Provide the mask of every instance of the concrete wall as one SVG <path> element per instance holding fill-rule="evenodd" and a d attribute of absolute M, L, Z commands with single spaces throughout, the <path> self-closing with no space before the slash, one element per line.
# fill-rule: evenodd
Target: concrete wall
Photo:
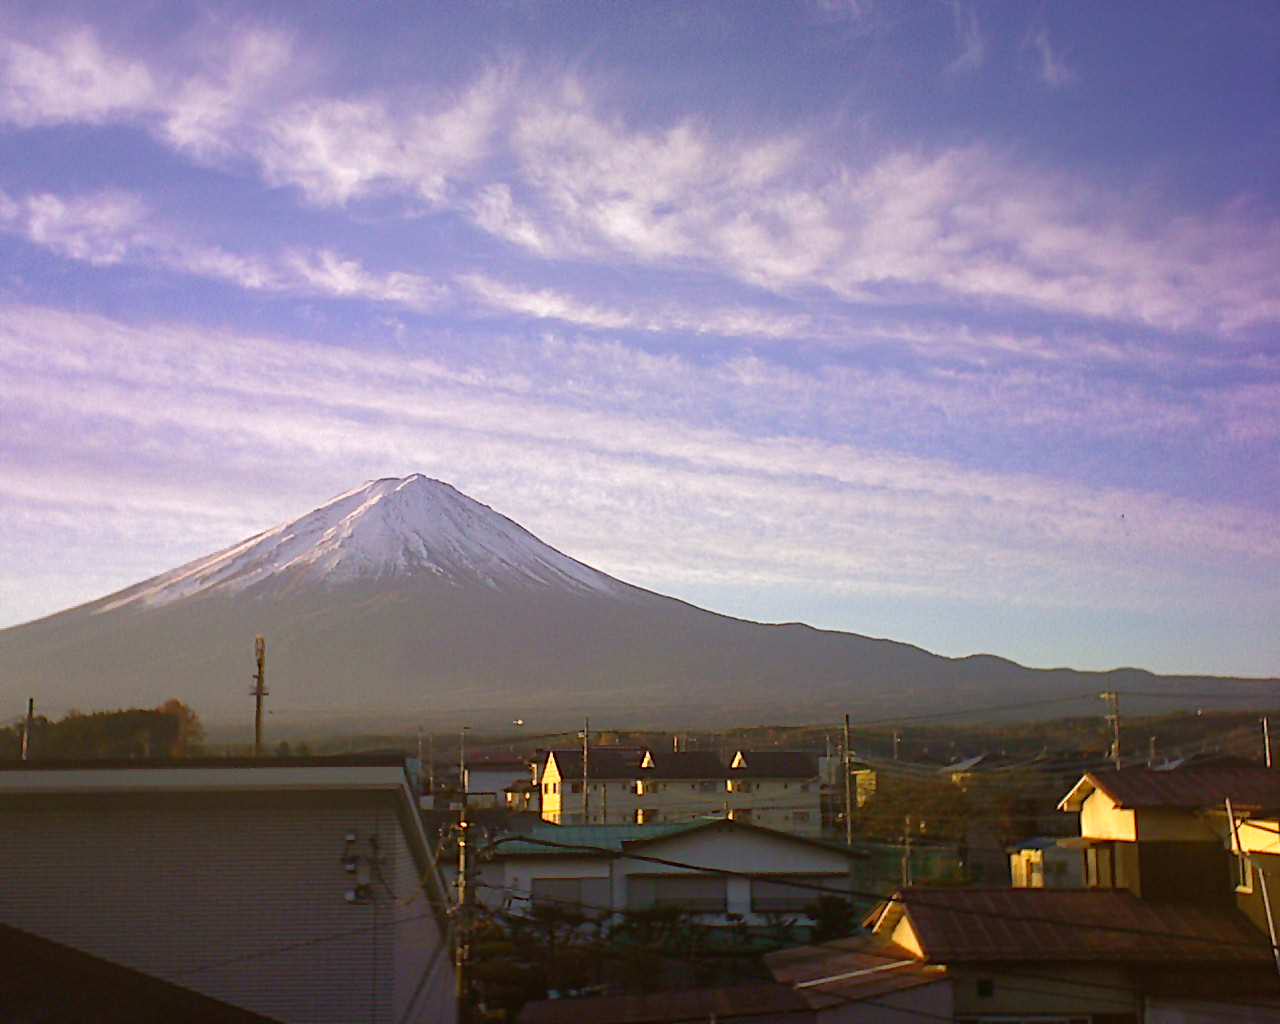
<path fill-rule="evenodd" d="M 317 1022 L 452 1020 L 445 944 L 404 836 L 395 793 L 173 794 L 6 797 L 0 803 L 4 841 L 0 846 L 0 921 L 280 1020 Z M 368 861 L 376 854 L 381 870 L 370 874 L 369 899 L 354 906 L 343 897 L 355 882 L 342 866 L 346 834 L 358 837 L 351 848 Z"/>

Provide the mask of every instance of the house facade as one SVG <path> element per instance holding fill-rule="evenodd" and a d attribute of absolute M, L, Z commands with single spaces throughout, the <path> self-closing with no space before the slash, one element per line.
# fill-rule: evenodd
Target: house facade
<path fill-rule="evenodd" d="M 153 764 L 56 763 L 0 769 L 0 814 L 6 837 L 0 848 L 0 924 L 277 1021 L 422 1023 L 455 1019 L 448 937 L 448 895 L 440 882 L 402 763 L 289 759 L 256 761 L 184 761 Z"/>
<path fill-rule="evenodd" d="M 787 915 L 803 925 L 808 920 L 803 911 L 825 891 L 840 893 L 855 890 L 858 855 L 843 848 L 723 818 L 711 820 L 643 826 L 536 827 L 530 835 L 512 836 L 494 843 L 481 858 L 478 890 L 481 901 L 514 913 L 526 913 L 539 904 L 583 909 L 597 916 L 671 905 L 694 912 L 703 923 L 725 925 L 738 921 L 751 925 L 766 925 L 778 915 Z"/>

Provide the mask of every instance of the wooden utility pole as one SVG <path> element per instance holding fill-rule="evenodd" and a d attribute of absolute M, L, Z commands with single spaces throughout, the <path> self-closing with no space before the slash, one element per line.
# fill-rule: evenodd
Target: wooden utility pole
<path fill-rule="evenodd" d="M 1119 694 L 1113 691 L 1107 691 L 1100 694 L 1100 698 L 1107 702 L 1109 709 L 1109 714 L 1105 717 L 1112 727 L 1112 742 L 1110 757 L 1117 771 L 1121 768 L 1120 739 L 1120 721 Z"/>
<path fill-rule="evenodd" d="M 29 760 L 30 744 L 30 738 L 33 726 L 34 718 L 34 699 L 33 697 L 28 700 L 28 707 L 22 734 L 20 759 L 23 761 Z"/>
<path fill-rule="evenodd" d="M 1261 720 L 1263 732 L 1265 763 L 1267 768 L 1273 767 L 1272 750 L 1271 739 L 1269 729 L 1269 716 L 1263 716 Z"/>
<path fill-rule="evenodd" d="M 904 844 L 901 868 L 902 886 L 910 886 L 912 881 L 911 849 L 912 845 L 912 816 L 906 815 L 904 826 Z"/>
<path fill-rule="evenodd" d="M 268 694 L 265 683 L 265 668 L 266 646 L 265 638 L 259 634 L 255 640 L 255 653 L 257 668 L 254 689 L 249 692 L 255 696 L 255 713 L 254 758 L 262 757 L 263 729 L 263 707 L 264 699 Z"/>
<path fill-rule="evenodd" d="M 428 743 L 428 777 L 431 793 L 434 795 L 436 791 L 434 769 L 434 737 L 433 733 L 428 733 L 427 739 Z"/>
<path fill-rule="evenodd" d="M 468 903 L 469 899 L 467 849 L 467 822 L 465 795 L 461 805 L 458 829 L 458 864 L 457 897 L 455 928 L 455 985 L 459 1021 L 466 1021 L 468 1013 L 466 976 L 468 927 Z"/>
<path fill-rule="evenodd" d="M 900 747 L 901 735 L 900 730 L 896 729 L 893 732 L 893 760 L 898 762 L 900 754 Z"/>
<path fill-rule="evenodd" d="M 584 718 L 584 728 L 582 734 L 582 819 L 584 825 L 589 824 L 589 797 L 588 793 L 589 765 L 589 718 Z"/>
<path fill-rule="evenodd" d="M 467 787 L 465 757 L 465 735 L 470 727 L 464 725 L 460 731 L 459 764 L 459 790 L 464 808 L 466 803 Z"/>
<path fill-rule="evenodd" d="M 853 839 L 851 762 L 850 737 L 850 716 L 846 713 L 844 717 L 843 736 L 843 754 L 842 758 L 843 772 L 844 804 L 845 828 L 846 845 L 851 847 Z"/>

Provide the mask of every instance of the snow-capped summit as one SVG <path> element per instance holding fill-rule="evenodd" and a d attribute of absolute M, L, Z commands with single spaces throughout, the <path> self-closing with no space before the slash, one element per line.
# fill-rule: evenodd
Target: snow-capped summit
<path fill-rule="evenodd" d="M 438 480 L 414 473 L 408 477 L 377 479 L 340 495 L 306 515 L 273 528 L 215 554 L 187 564 L 129 590 L 100 609 L 106 611 L 129 604 L 161 605 L 210 590 L 225 593 L 303 583 L 329 585 L 358 580 L 427 576 L 458 586 L 477 583 L 490 588 L 555 587 L 583 592 L 616 593 L 623 584 L 557 551 L 506 517 Z"/>

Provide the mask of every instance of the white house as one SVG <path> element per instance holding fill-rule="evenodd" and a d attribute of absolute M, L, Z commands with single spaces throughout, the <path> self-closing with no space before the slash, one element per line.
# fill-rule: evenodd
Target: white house
<path fill-rule="evenodd" d="M 448 902 L 422 829 L 402 763 L 353 759 L 182 760 L 160 764 L 31 763 L 0 768 L 0 878 L 0 923 L 275 1020 L 318 1022 L 447 1022 L 456 1018 L 447 930 Z"/>
<path fill-rule="evenodd" d="M 803 910 L 826 891 L 847 892 L 856 888 L 854 878 L 857 855 L 841 847 L 722 818 L 648 826 L 535 827 L 532 833 L 496 840 L 481 860 L 477 898 L 489 905 L 520 913 L 541 902 L 604 915 L 673 904 L 695 912 L 708 924 L 726 924 L 738 919 L 750 925 L 766 925 L 774 914 L 788 914 L 804 924 Z"/>

